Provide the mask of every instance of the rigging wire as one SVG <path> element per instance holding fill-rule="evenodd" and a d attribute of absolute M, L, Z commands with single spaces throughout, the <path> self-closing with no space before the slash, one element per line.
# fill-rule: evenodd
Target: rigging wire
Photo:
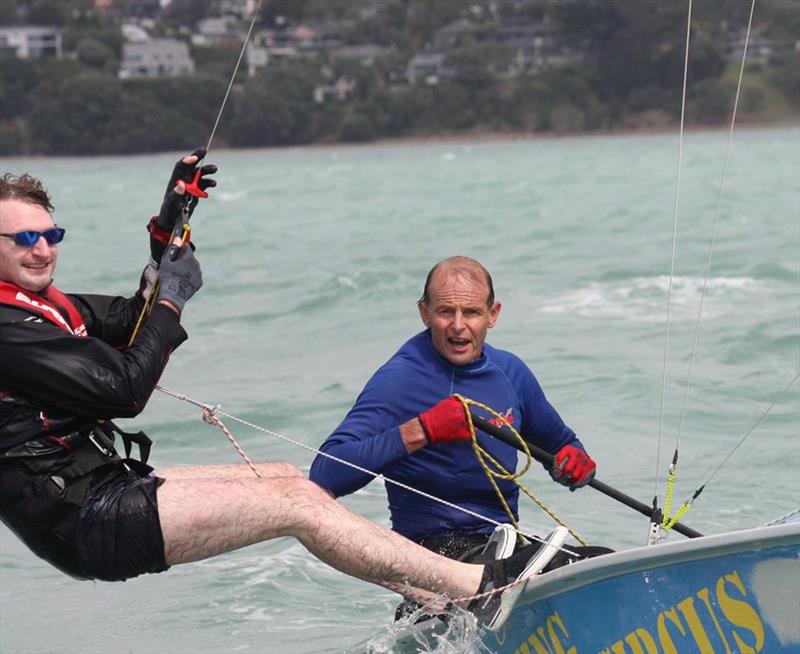
<path fill-rule="evenodd" d="M 724 191 L 728 160 L 731 151 L 733 134 L 741 91 L 742 82 L 752 25 L 755 4 L 756 0 L 752 0 L 738 79 L 727 142 L 723 162 L 715 215 L 712 228 L 712 233 L 707 257 L 704 280 L 700 295 L 700 300 L 692 345 L 689 354 L 689 363 L 687 377 L 685 384 L 675 448 L 677 453 L 684 424 L 687 404 L 694 363 L 696 354 L 703 308 L 708 284 L 721 209 L 722 196 Z"/>
<path fill-rule="evenodd" d="M 692 0 L 689 0 L 687 17 L 682 96 L 677 168 L 674 198 L 674 209 L 670 271 L 668 285 L 666 322 L 663 354 L 658 429 L 655 482 L 653 503 L 655 510 L 660 479 L 660 460 L 666 386 L 666 377 L 671 321 L 671 302 L 676 254 L 677 230 L 683 151 L 686 99 L 692 8 Z"/>
<path fill-rule="evenodd" d="M 703 486 L 697 489 L 692 497 L 679 508 L 675 515 L 671 517 L 671 512 L 674 488 L 676 480 L 680 441 L 686 416 L 686 410 L 699 337 L 702 314 L 708 283 L 721 210 L 722 195 L 724 191 L 728 159 L 731 151 L 732 141 L 749 41 L 755 4 L 755 0 L 752 0 L 733 108 L 731 114 L 731 120 L 723 162 L 711 237 L 706 262 L 703 285 L 701 290 L 697 318 L 692 343 L 689 352 L 689 362 L 686 380 L 684 387 L 678 427 L 672 459 L 669 469 L 662 518 L 662 526 L 665 531 L 672 527 L 687 510 L 703 490 Z M 655 523 L 651 520 L 651 543 L 656 531 Z M 657 500 L 654 496 L 653 508 L 656 513 Z M 666 371 L 666 359 L 663 370 Z"/>
<path fill-rule="evenodd" d="M 203 156 L 195 162 L 195 172 L 193 181 L 185 187 L 182 209 L 181 223 L 173 228 L 173 234 L 170 240 L 170 256 L 175 256 L 177 249 L 189 238 L 190 230 L 189 220 L 199 197 L 209 197 L 202 189 L 197 186 L 202 173 L 201 164 L 207 155 L 209 151 L 240 65 L 262 5 L 263 0 L 259 0 L 252 17 L 224 96 L 211 131 Z M 139 315 L 128 342 L 129 347 L 137 338 L 144 320 L 150 313 L 157 297 L 159 285 L 158 272 L 152 281 L 153 287 Z"/>
<path fill-rule="evenodd" d="M 256 21 L 259 15 L 263 0 L 259 0 L 252 17 L 247 34 L 244 39 L 241 49 L 222 102 L 208 140 L 205 150 L 207 155 L 219 124 L 224 108 L 226 104 L 236 76 L 240 67 L 241 62 L 252 33 Z M 199 165 L 199 160 L 196 165 Z"/>
<path fill-rule="evenodd" d="M 701 486 L 707 486 L 749 436 L 750 436 L 776 405 L 778 402 L 789 389 L 800 377 L 800 371 L 798 371 L 789 383 L 784 387 L 773 401 L 755 422 L 748 431 L 732 449 Z"/>

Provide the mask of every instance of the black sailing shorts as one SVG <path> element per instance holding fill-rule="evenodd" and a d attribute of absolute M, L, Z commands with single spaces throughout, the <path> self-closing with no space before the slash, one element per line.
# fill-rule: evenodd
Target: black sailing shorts
<path fill-rule="evenodd" d="M 121 468 L 110 474 L 90 491 L 80 511 L 76 537 L 80 563 L 83 572 L 87 577 L 109 581 L 123 580 L 145 573 L 163 572 L 167 567 L 157 505 L 156 492 L 164 480 L 151 474 L 146 476 Z"/>
<path fill-rule="evenodd" d="M 145 573 L 161 572 L 167 569 L 157 504 L 157 490 L 164 480 L 151 474 L 152 468 L 138 462 L 121 460 L 118 456 L 105 457 L 90 444 L 70 452 L 0 461 L 0 518 L 36 554 L 75 578 L 120 581 Z"/>

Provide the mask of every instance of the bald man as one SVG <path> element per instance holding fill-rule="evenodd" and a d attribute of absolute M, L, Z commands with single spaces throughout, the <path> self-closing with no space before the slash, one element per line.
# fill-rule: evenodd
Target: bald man
<path fill-rule="evenodd" d="M 462 404 L 451 396 L 456 393 L 486 405 L 500 413 L 530 442 L 556 455 L 553 478 L 573 490 L 585 485 L 594 477 L 595 465 L 574 433 L 549 403 L 531 370 L 514 354 L 491 347 L 484 339 L 499 318 L 501 303 L 495 300 L 492 278 L 486 269 L 476 260 L 458 256 L 437 263 L 428 274 L 418 308 L 425 330 L 412 337 L 370 379 L 345 419 L 320 447 L 322 451 L 498 522 L 509 522 L 509 518 L 470 446 L 470 435 Z M 388 482 L 387 491 L 393 529 L 406 537 L 446 556 L 459 559 L 472 551 L 480 551 L 493 532 L 493 523 Z M 354 492 L 373 480 L 373 476 L 318 454 L 309 477 L 336 497 Z M 482 433 L 480 444 L 510 472 L 516 469 L 517 450 Z M 496 481 L 514 515 L 517 519 L 518 489 L 512 481 Z M 474 412 L 490 420 L 494 417 L 478 408 Z"/>

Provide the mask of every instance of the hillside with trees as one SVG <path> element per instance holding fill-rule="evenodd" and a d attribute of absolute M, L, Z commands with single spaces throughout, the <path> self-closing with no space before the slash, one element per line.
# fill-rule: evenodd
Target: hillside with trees
<path fill-rule="evenodd" d="M 675 125 L 680 116 L 687 1 L 623 0 L 266 0 L 257 20 L 252 46 L 238 74 L 214 143 L 236 147 L 284 146 L 320 142 L 360 142 L 395 137 L 485 133 L 568 133 L 603 130 L 662 129 Z M 0 4 L 0 154 L 105 154 L 187 149 L 207 140 L 241 47 L 255 2 L 250 0 L 3 0 Z M 800 103 L 798 76 L 800 9 L 795 0 L 761 0 L 756 3 L 749 53 L 739 107 L 739 120 L 744 123 L 797 122 Z M 750 6 L 745 0 L 694 0 L 686 123 L 697 126 L 725 124 L 730 119 Z M 132 40 L 145 44 L 174 43 L 187 51 L 191 73 L 138 74 L 129 67 Z M 59 39 L 54 55 L 22 56 L 10 39 L 25 26 L 48 26 Z"/>

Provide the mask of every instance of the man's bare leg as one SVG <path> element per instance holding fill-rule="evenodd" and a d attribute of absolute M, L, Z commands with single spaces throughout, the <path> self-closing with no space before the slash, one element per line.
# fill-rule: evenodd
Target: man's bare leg
<path fill-rule="evenodd" d="M 155 475 L 167 479 L 213 478 L 224 479 L 258 478 L 247 463 L 237 464 L 191 465 L 155 469 Z M 303 473 L 294 465 L 282 462 L 254 462 L 254 466 L 262 478 L 295 477 L 304 477 Z"/>
<path fill-rule="evenodd" d="M 276 537 L 293 536 L 322 561 L 345 573 L 386 587 L 423 602 L 431 597 L 430 592 L 456 598 L 471 595 L 478 590 L 484 566 L 463 563 L 439 556 L 393 532 L 349 511 L 303 475 L 269 479 L 252 476 L 237 478 L 169 478 L 158 490 L 158 505 L 167 561 L 170 565 L 202 559 Z M 421 593 L 414 589 L 429 591 Z"/>

